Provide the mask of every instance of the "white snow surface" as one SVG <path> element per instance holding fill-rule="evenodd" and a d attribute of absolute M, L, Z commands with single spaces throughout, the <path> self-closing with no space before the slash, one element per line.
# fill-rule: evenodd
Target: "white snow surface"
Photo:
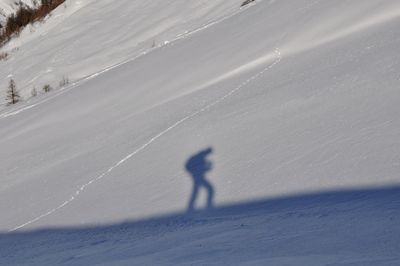
<path fill-rule="evenodd" d="M 237 12 L 240 5 L 240 0 L 225 1 L 203 0 L 160 0 L 148 2 L 137 0 L 101 1 L 89 0 L 82 1 L 76 0 L 68 0 L 43 21 L 25 27 L 19 38 L 14 38 L 0 49 L 0 52 L 9 54 L 9 59 L 5 61 L 0 61 L 0 104 L 4 105 L 5 92 L 9 81 L 6 77 L 13 76 L 22 95 L 27 101 L 31 96 L 31 92 L 34 87 L 40 92 L 44 85 L 48 84 L 54 87 L 59 87 L 59 83 L 64 77 L 72 81 L 77 81 L 106 69 L 130 60 L 148 51 L 155 46 L 162 46 L 166 42 L 182 37 L 190 32 L 214 23 L 218 20 Z"/>
<path fill-rule="evenodd" d="M 258 1 L 243 8 L 240 1 L 204 0 L 119 0 L 77 1 L 69 0 L 42 23 L 29 27 L 1 50 L 10 52 L 10 59 L 0 62 L 1 87 L 4 94 L 9 75 L 13 76 L 26 101 L 13 106 L 4 106 L 0 113 L 0 264 L 133 265 L 400 265 L 400 259 L 400 137 L 400 2 L 396 0 L 333 1 L 311 0 Z M 210 147 L 213 151 L 208 156 L 213 168 L 204 175 L 215 191 L 212 208 L 205 209 L 206 189 L 201 190 L 194 212 L 187 210 L 194 182 L 184 166 L 192 156 Z M 39 88 L 47 83 L 55 87 L 52 92 L 28 99 L 32 87 Z M 55 88 L 62 76 L 67 76 L 72 83 L 60 88 Z"/>

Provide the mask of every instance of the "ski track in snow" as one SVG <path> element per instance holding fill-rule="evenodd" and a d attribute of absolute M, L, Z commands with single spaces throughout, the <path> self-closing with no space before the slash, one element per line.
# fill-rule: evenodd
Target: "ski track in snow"
<path fill-rule="evenodd" d="M 282 56 L 280 51 L 277 47 L 274 52 L 276 57 L 274 61 L 266 67 L 259 72 L 243 82 L 238 86 L 233 89 L 221 97 L 202 108 L 179 120 L 170 126 L 153 137 L 144 144 L 125 157 L 109 168 L 109 169 L 80 187 L 69 199 L 65 201 L 60 205 L 35 218 L 20 225 L 8 231 L 13 232 L 38 221 L 48 216 L 61 209 L 73 201 L 92 184 L 104 178 L 108 174 L 118 167 L 143 150 L 161 137 L 185 122 L 186 121 L 191 119 L 219 104 L 246 86 L 251 82 L 256 79 L 262 75 L 267 71 L 272 68 L 282 60 Z"/>
<path fill-rule="evenodd" d="M 172 46 L 178 41 L 189 37 L 192 35 L 209 28 L 215 25 L 223 22 L 238 14 L 251 7 L 255 5 L 255 2 L 253 4 L 242 7 L 228 15 L 222 17 L 213 21 L 207 23 L 195 29 L 190 31 L 186 31 L 178 35 L 171 40 L 167 40 L 160 44 L 155 47 L 150 48 L 135 56 L 131 58 L 125 60 L 119 63 L 112 65 L 92 74 L 82 78 L 74 82 L 70 85 L 62 88 L 56 93 L 36 103 L 25 106 L 18 109 L 7 112 L 0 114 L 0 120 L 8 117 L 13 116 L 28 110 L 45 103 L 80 85 L 98 76 L 128 63 L 135 61 L 140 58 L 158 49 L 163 48 L 167 46 Z"/>

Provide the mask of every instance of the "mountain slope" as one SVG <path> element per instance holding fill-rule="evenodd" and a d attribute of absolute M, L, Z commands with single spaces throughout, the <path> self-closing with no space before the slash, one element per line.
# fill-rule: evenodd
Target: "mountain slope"
<path fill-rule="evenodd" d="M 0 227 L 3 231 L 59 227 L 77 236 L 91 235 L 96 241 L 94 246 L 78 237 L 64 242 L 69 246 L 84 245 L 82 250 L 71 249 L 65 254 L 63 245 L 50 255 L 38 248 L 39 258 L 72 263 L 104 262 L 95 259 L 104 256 L 114 263 L 151 263 L 153 257 L 178 254 L 176 260 L 158 261 L 166 264 L 220 262 L 289 265 L 329 265 L 394 265 L 400 261 L 394 247 L 398 246 L 399 197 L 397 192 L 400 154 L 399 140 L 400 122 L 398 118 L 400 94 L 398 89 L 400 4 L 396 1 L 343 1 L 339 4 L 328 1 L 262 1 L 239 12 L 221 13 L 207 26 L 145 53 L 135 59 L 95 74 L 64 89 L 3 111 L 0 115 L 0 169 L 2 174 L 0 193 Z M 194 184 L 184 165 L 192 156 L 210 146 L 214 151 L 209 157 L 214 166 L 206 176 L 215 191 L 213 202 L 216 213 L 197 213 L 185 215 Z M 38 233 L 4 234 L 3 246 L 12 239 L 38 239 L 44 246 L 65 236 L 65 231 L 56 229 L 44 234 Z M 285 240 L 300 244 L 308 243 L 304 248 L 288 247 Z M 299 194 L 318 195 L 305 203 Z M 118 247 L 121 231 L 129 234 Z M 126 227 L 117 225 L 124 220 L 133 221 Z M 206 195 L 202 191 L 197 203 L 203 203 Z M 160 8 L 154 17 L 163 15 L 166 9 Z M 257 234 L 263 244 L 255 248 Z M 192 246 L 187 250 L 183 244 L 189 239 Z M 154 241 L 166 241 L 153 249 Z M 366 243 L 366 248 L 360 250 L 359 243 Z M 243 247 L 243 253 L 233 253 Z M 69 53 L 73 57 L 78 49 Z M 115 226 L 103 227 L 114 222 Z"/>
<path fill-rule="evenodd" d="M 240 5 L 241 0 L 227 1 L 183 1 L 161 0 L 144 3 L 138 0 L 131 1 L 125 0 L 116 2 L 109 0 L 95 1 L 91 0 L 85 1 L 69 0 L 60 6 L 42 23 L 36 23 L 25 28 L 20 37 L 15 38 L 0 50 L 9 54 L 9 60 L 0 62 L 0 103 L 3 103 L 9 75 L 13 76 L 22 95 L 27 101 L 31 96 L 31 89 L 36 88 L 39 92 L 45 84 L 50 84 L 53 88 L 57 88 L 61 80 L 65 77 L 71 81 L 76 81 L 105 69 L 129 60 L 150 50 L 155 46 L 161 46 L 166 41 L 177 38 L 182 35 L 211 23 L 233 12 L 237 12 Z"/>

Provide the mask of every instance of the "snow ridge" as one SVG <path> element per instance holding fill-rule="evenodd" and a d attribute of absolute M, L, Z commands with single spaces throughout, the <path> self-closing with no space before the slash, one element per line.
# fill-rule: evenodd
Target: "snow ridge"
<path fill-rule="evenodd" d="M 66 206 L 76 199 L 80 194 L 86 190 L 89 186 L 102 179 L 108 174 L 121 165 L 140 152 L 145 149 L 154 142 L 172 130 L 176 128 L 182 124 L 186 121 L 191 119 L 207 111 L 213 107 L 219 104 L 231 96 L 245 87 L 251 82 L 259 77 L 279 63 L 280 63 L 282 59 L 282 55 L 278 47 L 274 50 L 275 60 L 270 64 L 259 72 L 243 82 L 238 86 L 231 90 L 227 93 L 221 97 L 202 108 L 190 114 L 179 120 L 170 126 L 153 137 L 141 146 L 126 156 L 100 175 L 83 185 L 67 200 L 58 206 L 37 217 L 22 224 L 8 231 L 13 232 L 38 221 L 50 215 Z"/>

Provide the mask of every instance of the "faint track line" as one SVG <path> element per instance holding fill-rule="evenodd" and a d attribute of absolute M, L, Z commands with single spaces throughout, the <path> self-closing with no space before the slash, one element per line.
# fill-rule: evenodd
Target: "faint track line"
<path fill-rule="evenodd" d="M 42 100 L 32 104 L 24 106 L 20 108 L 15 110 L 7 111 L 4 113 L 0 113 L 0 120 L 8 117 L 13 116 L 33 108 L 49 101 L 80 85 L 100 75 L 126 64 L 137 60 L 148 54 L 157 50 L 168 46 L 172 46 L 178 41 L 189 37 L 199 32 L 225 21 L 251 7 L 252 5 L 242 7 L 228 15 L 222 17 L 210 22 L 206 23 L 195 29 L 179 34 L 169 41 L 165 41 L 155 47 L 150 48 L 135 56 L 118 63 L 105 68 L 99 71 L 82 78 L 74 82 L 70 85 L 61 89 L 56 93 Z"/>
<path fill-rule="evenodd" d="M 277 49 L 274 51 L 275 55 L 275 60 L 270 64 L 259 72 L 243 82 L 238 86 L 231 90 L 227 93 L 221 97 L 202 108 L 190 114 L 179 120 L 170 126 L 153 137 L 144 144 L 129 154 L 109 168 L 104 172 L 98 176 L 81 186 L 79 188 L 70 198 L 58 206 L 33 219 L 26 222 L 8 231 L 13 232 L 26 226 L 36 222 L 48 216 L 61 209 L 73 201 L 88 187 L 94 183 L 104 178 L 108 174 L 134 156 L 143 150 L 157 140 L 186 121 L 191 119 L 219 104 L 241 89 L 248 85 L 249 83 L 258 78 L 262 75 L 267 71 L 272 68 L 282 60 L 281 50 Z"/>

